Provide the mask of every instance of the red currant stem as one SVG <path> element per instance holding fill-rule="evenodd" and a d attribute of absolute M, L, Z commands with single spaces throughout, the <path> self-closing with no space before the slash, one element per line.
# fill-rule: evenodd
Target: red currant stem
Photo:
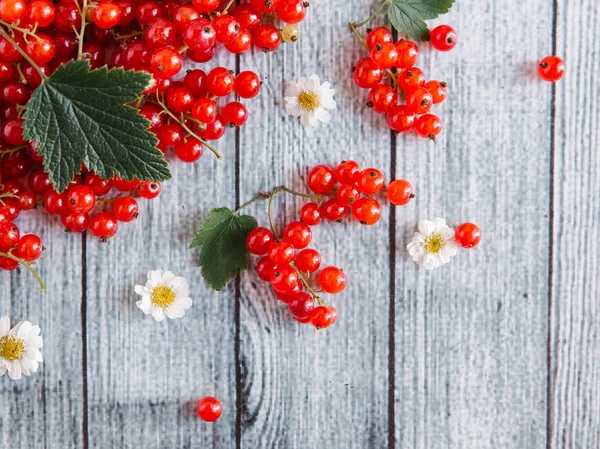
<path fill-rule="evenodd" d="M 293 190 L 289 188 L 284 185 L 282 185 L 278 188 L 284 191 L 293 195 L 305 198 L 318 199 L 316 200 L 322 201 L 324 196 L 325 195 L 303 193 Z"/>
<path fill-rule="evenodd" d="M 138 31 L 123 35 L 117 34 L 114 37 L 115 40 L 118 41 L 122 40 L 126 40 L 133 37 L 144 35 L 144 32 L 142 31 Z"/>
<path fill-rule="evenodd" d="M 13 198 L 19 198 L 18 195 L 12 194 L 14 193 L 6 192 L 4 193 L 0 193 L 0 203 L 4 204 L 4 201 L 3 203 L 2 198 L 10 197 Z"/>
<path fill-rule="evenodd" d="M 384 0 L 375 10 L 367 19 L 359 23 L 353 23 L 353 25 L 357 28 L 359 28 L 365 25 L 372 20 L 375 16 L 381 12 L 388 3 L 390 3 L 390 0 Z"/>
<path fill-rule="evenodd" d="M 31 272 L 38 282 L 40 287 L 40 291 L 42 292 L 45 290 L 45 286 L 43 280 L 34 268 L 28 263 L 22 259 L 13 255 L 9 253 L 0 252 L 0 257 L 5 257 L 13 260 L 17 262 L 22 265 Z"/>
<path fill-rule="evenodd" d="M 226 14 L 231 6 L 235 3 L 236 0 L 230 0 L 227 4 L 223 10 L 221 14 Z"/>
<path fill-rule="evenodd" d="M 301 281 L 312 296 L 315 301 L 320 305 L 324 305 L 325 304 L 314 289 L 311 287 L 303 273 L 298 269 L 294 262 L 291 262 L 290 265 L 296 272 L 298 275 Z"/>
<path fill-rule="evenodd" d="M 158 96 L 158 91 L 157 94 L 157 98 L 156 102 L 170 117 L 178 123 L 193 137 L 199 140 L 205 146 L 214 153 L 218 160 L 222 160 L 223 158 L 221 154 L 217 152 L 217 150 L 204 139 L 201 138 L 188 127 L 183 120 L 181 120 L 171 112 L 165 104 L 161 102 Z"/>
<path fill-rule="evenodd" d="M 19 75 L 20 80 L 23 85 L 27 85 L 28 84 L 26 79 L 22 71 L 21 64 L 16 62 L 15 67 Z"/>
<path fill-rule="evenodd" d="M 48 77 L 44 74 L 40 68 L 26 52 L 22 49 L 20 47 L 3 27 L 0 26 L 0 35 L 6 39 L 25 60 L 31 64 L 34 69 L 38 72 L 43 81 L 47 80 Z"/>
<path fill-rule="evenodd" d="M 80 29 L 77 35 L 79 41 L 78 46 L 78 53 L 77 60 L 81 60 L 83 57 L 83 48 L 85 29 L 87 24 L 86 21 L 86 16 L 87 0 L 83 0 L 81 8 L 81 24 Z M 76 4 L 79 2 L 75 2 Z"/>
<path fill-rule="evenodd" d="M 13 24 L 7 22 L 1 19 L 0 20 L 0 24 L 1 24 L 7 27 L 12 31 L 16 30 L 26 36 L 31 36 L 40 41 L 43 39 L 41 38 L 33 32 L 25 28 L 22 28 Z"/>
<path fill-rule="evenodd" d="M 268 210 L 268 217 L 271 229 L 271 230 L 277 241 L 279 241 L 279 237 L 274 225 L 274 223 L 272 215 L 272 208 L 274 199 L 276 195 L 280 189 L 280 187 L 276 187 L 272 192 L 270 198 L 269 197 Z"/>
<path fill-rule="evenodd" d="M 3 155 L 8 155 L 19 151 L 27 147 L 26 145 L 18 145 L 20 146 L 15 146 L 15 147 L 4 150 L 0 150 L 0 154 Z"/>
<path fill-rule="evenodd" d="M 243 209 L 257 201 L 262 200 L 269 198 L 270 198 L 270 194 L 265 195 L 265 193 L 259 193 L 259 194 L 250 200 L 244 203 L 238 208 L 234 211 L 234 215 L 239 215 L 239 212 Z"/>
<path fill-rule="evenodd" d="M 355 36 L 359 41 L 366 49 L 370 51 L 370 50 L 366 42 L 360 35 L 357 30 L 358 26 L 362 26 L 354 23 L 350 23 L 348 24 L 350 28 L 350 29 Z M 396 85 L 396 74 L 389 69 L 386 69 L 386 73 L 392 78 L 394 84 L 394 88 Z"/>

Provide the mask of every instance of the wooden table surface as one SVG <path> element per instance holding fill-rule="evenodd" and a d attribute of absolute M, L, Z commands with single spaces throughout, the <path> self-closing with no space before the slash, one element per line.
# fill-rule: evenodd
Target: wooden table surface
<path fill-rule="evenodd" d="M 41 295 L 28 272 L 0 273 L 0 314 L 40 324 L 45 342 L 42 371 L 17 383 L 0 377 L 0 448 L 103 448 L 242 448 L 595 449 L 600 447 L 600 87 L 600 14 L 597 0 L 458 0 L 450 14 L 432 23 L 449 23 L 458 30 L 460 42 L 451 53 L 438 53 L 423 45 L 419 65 L 430 78 L 448 80 L 451 94 L 436 110 L 446 127 L 435 144 L 412 135 L 392 137 L 383 119 L 365 108 L 366 94 L 352 84 L 351 66 L 366 54 L 347 29 L 347 22 L 364 19 L 377 3 L 364 0 L 314 1 L 298 42 L 269 55 L 258 52 L 238 58 L 222 53 L 218 65 L 257 71 L 266 80 L 260 97 L 247 103 L 251 114 L 247 126 L 217 142 L 226 159 L 219 163 L 208 152 L 198 164 L 173 163 L 174 180 L 165 184 L 160 199 L 142 205 L 140 219 L 124 227 L 107 245 L 87 236 L 62 234 L 61 224 L 37 212 L 20 218 L 21 229 L 41 234 L 48 248 L 37 267 L 48 285 Z M 219 294 L 208 289 L 187 246 L 210 208 L 235 205 L 281 182 L 302 190 L 307 169 L 319 163 L 334 163 L 350 158 L 382 169 L 387 176 L 412 180 L 418 197 L 409 206 L 386 211 L 378 225 L 368 229 L 352 223 L 319 225 L 314 240 L 326 263 L 342 266 L 350 279 L 347 289 L 332 301 L 339 310 L 338 324 L 325 332 L 298 325 L 251 270 Z M 405 249 L 419 219 L 439 217 L 455 225 L 470 220 L 481 226 L 484 238 L 477 250 L 461 251 L 451 264 L 429 273 L 411 262 Z M 157 323 L 136 309 L 133 285 L 144 282 L 147 269 L 167 268 L 189 280 L 195 305 L 182 320 Z M 334 84 L 338 106 L 329 125 L 308 130 L 282 112 L 283 82 L 314 73 Z M 553 53 L 565 58 L 567 75 L 553 86 L 536 77 L 538 59 Z M 215 424 L 202 423 L 195 414 L 196 400 L 206 395 L 217 395 L 224 407 L 223 417 Z M 297 216 L 300 201 L 282 195 L 277 204 L 277 220 L 282 225 Z M 262 203 L 250 210 L 263 224 L 267 218 Z"/>

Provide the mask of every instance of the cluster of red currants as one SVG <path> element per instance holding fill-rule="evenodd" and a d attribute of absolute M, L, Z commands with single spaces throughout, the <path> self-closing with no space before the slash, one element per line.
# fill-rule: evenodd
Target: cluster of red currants
<path fill-rule="evenodd" d="M 374 168 L 361 169 L 357 162 L 348 160 L 341 163 L 333 169 L 325 165 L 318 165 L 309 172 L 306 180 L 307 186 L 315 195 L 309 195 L 319 202 L 308 202 L 301 208 L 300 219 L 287 225 L 280 240 L 274 231 L 261 226 L 252 230 L 247 237 L 246 246 L 249 252 L 260 257 L 256 265 L 256 270 L 260 279 L 270 283 L 275 294 L 282 302 L 287 303 L 292 316 L 300 323 L 310 323 L 318 329 L 326 328 L 337 320 L 337 310 L 323 301 L 319 293 L 337 294 L 344 290 L 347 281 L 343 270 L 334 266 L 328 266 L 320 270 L 321 264 L 321 254 L 316 250 L 308 247 L 312 239 L 311 227 L 319 224 L 324 217 L 327 221 L 339 222 L 351 212 L 354 219 L 365 225 L 374 225 L 381 216 L 380 204 L 371 196 L 382 192 L 385 183 L 382 173 Z M 389 184 L 386 191 L 388 200 L 395 205 L 405 205 L 414 197 L 411 184 L 403 180 L 396 180 Z M 318 272 L 316 279 L 318 290 L 311 287 L 311 276 Z"/>
<path fill-rule="evenodd" d="M 381 26 L 369 31 L 364 44 L 370 52 L 370 57 L 361 58 L 353 69 L 353 80 L 360 88 L 369 89 L 368 106 L 377 114 L 386 114 L 389 127 L 395 132 L 400 133 L 414 131 L 420 136 L 434 140 L 441 131 L 443 123 L 436 115 L 429 113 L 432 106 L 443 102 L 447 95 L 447 84 L 436 80 L 427 81 L 422 70 L 415 67 L 419 54 L 419 48 L 414 42 L 402 39 L 395 42 L 391 30 Z M 450 26 L 442 25 L 431 31 L 431 41 L 433 46 L 440 51 L 448 51 L 456 45 L 456 33 Z M 358 37 L 358 32 L 352 28 Z"/>

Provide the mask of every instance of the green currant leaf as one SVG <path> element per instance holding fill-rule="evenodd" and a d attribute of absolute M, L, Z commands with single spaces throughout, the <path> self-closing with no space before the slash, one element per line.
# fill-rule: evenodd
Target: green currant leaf
<path fill-rule="evenodd" d="M 429 30 L 425 21 L 426 20 L 437 18 L 439 15 L 447 13 L 453 5 L 454 0 L 390 0 L 390 5 L 388 12 L 388 18 L 393 27 L 399 32 L 417 40 L 429 40 Z"/>
<path fill-rule="evenodd" d="M 133 179 L 159 181 L 170 179 L 171 174 L 161 152 L 156 148 L 157 140 L 153 134 L 148 131 L 149 121 L 127 104 L 135 101 L 146 88 L 150 80 L 150 75 L 142 72 L 126 71 L 120 68 L 110 70 L 105 67 L 90 71 L 89 62 L 81 60 L 62 65 L 36 89 L 26 106 L 23 128 L 25 138 L 36 141 L 38 153 L 44 157 L 44 168 L 57 191 L 63 191 L 81 168 L 81 163 L 104 179 L 111 179 L 114 175 L 127 180 Z"/>
<path fill-rule="evenodd" d="M 251 216 L 245 215 L 239 216 L 227 208 L 212 209 L 191 243 L 190 248 L 200 248 L 200 253 L 198 261 L 198 265 L 202 267 L 202 273 L 209 285 L 216 291 L 221 291 L 230 279 L 236 276 L 240 270 L 247 269 L 249 264 L 249 254 L 246 248 L 246 239 L 250 231 L 257 226 L 257 221 Z"/>

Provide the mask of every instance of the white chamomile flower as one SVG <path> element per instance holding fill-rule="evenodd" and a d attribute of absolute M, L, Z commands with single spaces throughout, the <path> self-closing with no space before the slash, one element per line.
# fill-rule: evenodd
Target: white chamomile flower
<path fill-rule="evenodd" d="M 143 298 L 135 303 L 146 315 L 151 314 L 156 321 L 162 321 L 167 317 L 171 319 L 180 318 L 184 316 L 186 310 L 192 306 L 192 300 L 189 296 L 189 287 L 187 281 L 182 277 L 177 277 L 171 271 L 156 270 L 148 272 L 146 285 L 135 285 L 135 292 Z"/>
<path fill-rule="evenodd" d="M 446 221 L 441 218 L 437 218 L 433 221 L 427 220 L 421 220 L 418 224 L 419 232 L 416 232 L 407 248 L 414 261 L 428 270 L 437 268 L 450 262 L 450 259 L 456 255 L 458 247 L 454 240 L 454 230 L 446 225 Z"/>
<path fill-rule="evenodd" d="M 333 98 L 335 94 L 335 90 L 331 88 L 329 82 L 320 83 L 320 77 L 312 74 L 309 78 L 302 77 L 296 82 L 289 82 L 284 92 L 285 108 L 286 113 L 295 117 L 300 117 L 302 125 L 314 127 L 318 120 L 326 123 L 330 121 L 330 115 L 327 109 L 332 110 L 336 108 L 336 103 Z"/>
<path fill-rule="evenodd" d="M 22 375 L 29 376 L 32 372 L 36 372 L 43 360 L 41 350 L 44 341 L 40 335 L 40 327 L 28 321 L 18 323 L 14 328 L 10 329 L 10 320 L 8 316 L 4 316 L 0 318 L 0 377 L 7 374 L 10 379 L 15 380 L 21 379 Z"/>

